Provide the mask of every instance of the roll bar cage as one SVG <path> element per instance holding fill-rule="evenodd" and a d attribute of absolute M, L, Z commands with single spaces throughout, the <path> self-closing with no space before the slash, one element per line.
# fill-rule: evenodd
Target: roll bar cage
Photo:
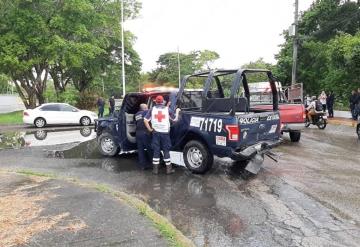
<path fill-rule="evenodd" d="M 250 93 L 247 79 L 246 74 L 257 73 L 266 73 L 269 80 L 273 98 L 273 110 L 276 111 L 278 110 L 278 96 L 275 81 L 276 81 L 270 70 L 262 69 L 248 69 L 226 70 L 220 69 L 216 70 L 206 71 L 184 76 L 181 82 L 179 91 L 177 95 L 177 99 L 180 99 L 185 89 L 186 85 L 190 78 L 197 77 L 202 77 L 207 78 L 204 85 L 202 95 L 202 101 L 208 101 L 207 96 L 211 86 L 212 81 L 215 80 L 220 96 L 224 97 L 223 89 L 219 79 L 220 76 L 235 74 L 232 84 L 230 93 L 229 102 L 232 106 L 229 113 L 235 114 L 236 110 L 236 103 L 238 99 L 236 97 L 239 90 L 241 84 L 243 85 L 245 96 L 247 100 L 247 109 L 250 109 Z"/>

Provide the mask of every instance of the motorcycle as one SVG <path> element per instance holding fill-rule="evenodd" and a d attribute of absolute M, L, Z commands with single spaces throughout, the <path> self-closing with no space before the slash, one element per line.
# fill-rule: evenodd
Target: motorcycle
<path fill-rule="evenodd" d="M 320 129 L 325 129 L 327 124 L 327 119 L 326 112 L 318 111 L 314 113 L 316 114 L 314 115 L 312 115 L 312 119 L 311 123 L 310 121 L 307 114 L 306 113 L 305 127 L 308 128 L 311 124 L 315 125 Z"/>

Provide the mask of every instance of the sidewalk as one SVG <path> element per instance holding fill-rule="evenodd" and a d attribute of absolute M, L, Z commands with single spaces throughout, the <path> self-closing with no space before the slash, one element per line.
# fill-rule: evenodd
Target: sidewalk
<path fill-rule="evenodd" d="M 353 120 L 349 118 L 339 117 L 336 117 L 332 118 L 328 118 L 328 123 L 331 124 L 340 125 L 344 125 L 354 127 L 357 125 L 357 121 Z"/>
<path fill-rule="evenodd" d="M 92 189 L 81 187 L 65 181 L 40 177 L 34 177 L 24 176 L 12 173 L 0 173 L 0 246 L 109 246 L 154 246 L 163 247 L 168 246 L 168 242 L 162 237 L 151 221 L 144 217 L 136 210 L 130 207 L 121 201 L 115 199 L 108 195 Z"/>

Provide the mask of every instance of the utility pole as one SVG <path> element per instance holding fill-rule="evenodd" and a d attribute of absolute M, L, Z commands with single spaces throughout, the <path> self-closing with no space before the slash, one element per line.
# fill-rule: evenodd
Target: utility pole
<path fill-rule="evenodd" d="M 297 62 L 298 41 L 298 0 L 295 0 L 295 4 L 294 23 L 294 28 L 293 47 L 293 56 L 292 75 L 292 79 L 291 83 L 292 85 L 296 83 Z"/>
<path fill-rule="evenodd" d="M 121 1 L 121 35 L 122 51 L 122 55 L 121 53 L 122 59 L 122 93 L 123 99 L 125 96 L 125 63 L 124 46 L 124 7 L 123 0 L 119 0 Z"/>
<path fill-rule="evenodd" d="M 178 78 L 179 90 L 181 86 L 181 77 L 180 64 L 180 60 L 179 45 L 177 48 L 177 54 L 178 70 Z"/>

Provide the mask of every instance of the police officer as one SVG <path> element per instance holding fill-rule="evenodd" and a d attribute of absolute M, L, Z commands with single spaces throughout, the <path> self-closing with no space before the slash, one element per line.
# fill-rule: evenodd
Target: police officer
<path fill-rule="evenodd" d="M 174 172 L 171 165 L 170 156 L 171 141 L 169 131 L 170 133 L 170 120 L 177 121 L 178 114 L 181 109 L 176 109 L 176 116 L 174 116 L 167 106 L 164 105 L 164 100 L 162 96 L 158 95 L 155 99 L 156 104 L 147 114 L 144 119 L 145 126 L 152 134 L 152 148 L 154 152 L 153 155 L 153 173 L 158 174 L 160 159 L 160 152 L 163 151 L 165 166 L 166 164 L 166 174 L 170 174 Z M 149 122 L 151 122 L 151 127 L 149 123 Z"/>
<path fill-rule="evenodd" d="M 144 118 L 145 116 L 148 112 L 148 108 L 146 104 L 141 104 L 140 106 L 140 110 L 135 114 L 136 128 L 136 137 L 138 152 L 138 156 L 140 169 L 144 169 L 144 170 L 151 167 L 151 159 L 152 155 L 151 144 L 151 135 L 144 123 Z"/>
<path fill-rule="evenodd" d="M 111 117 L 114 113 L 115 108 L 115 104 L 114 95 L 112 95 L 109 99 L 109 114 Z"/>
<path fill-rule="evenodd" d="M 96 104 L 98 108 L 98 115 L 99 119 L 101 117 L 103 117 L 105 103 L 103 99 L 101 98 L 103 97 L 98 97 L 97 103 Z"/>

